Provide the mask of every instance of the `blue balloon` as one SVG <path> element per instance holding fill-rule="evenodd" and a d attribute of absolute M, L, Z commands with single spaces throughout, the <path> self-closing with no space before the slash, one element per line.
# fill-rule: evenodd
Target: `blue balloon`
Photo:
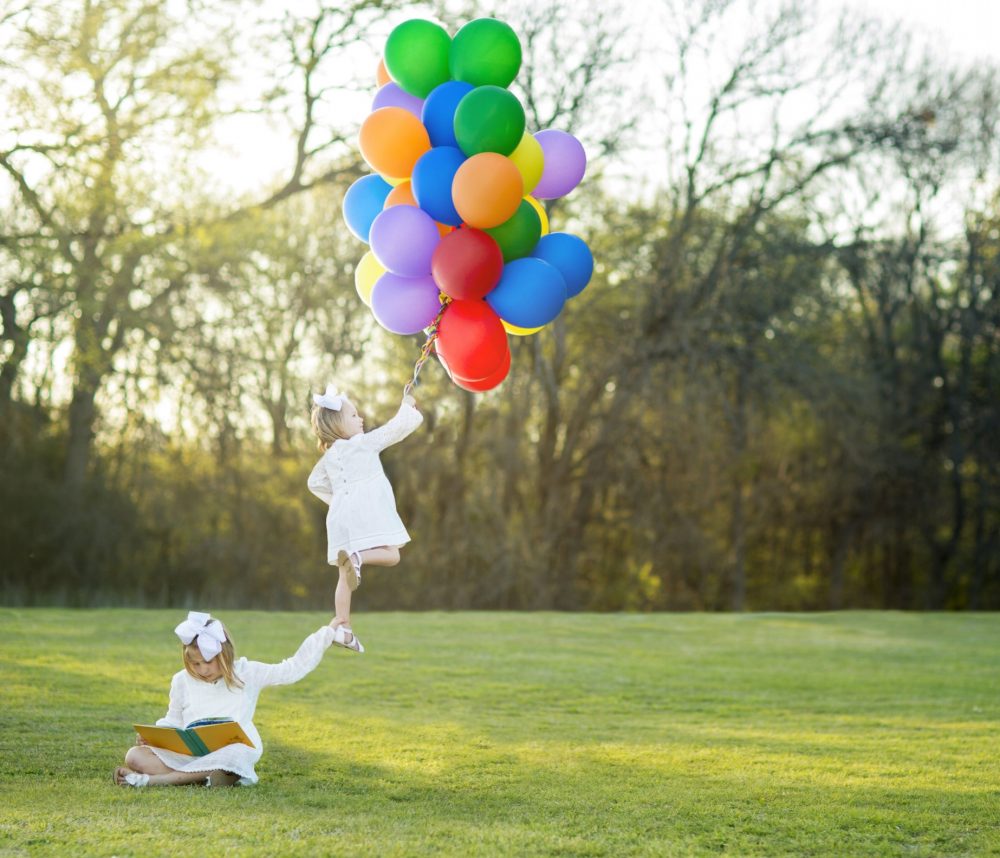
<path fill-rule="evenodd" d="M 456 172 L 466 159 L 465 155 L 458 149 L 450 146 L 441 146 L 430 149 L 419 158 L 414 167 L 411 179 L 412 192 L 419 206 L 435 220 L 445 225 L 458 226 L 462 223 L 462 218 L 457 211 L 452 200 L 452 185 Z"/>
<path fill-rule="evenodd" d="M 558 232 L 548 234 L 542 237 L 530 256 L 544 260 L 559 270 L 565 280 L 568 299 L 581 293 L 592 277 L 594 265 L 594 258 L 586 243 L 578 237 L 571 234 Z"/>
<path fill-rule="evenodd" d="M 556 318 L 564 305 L 567 295 L 566 284 L 560 272 L 546 261 L 531 257 L 525 257 L 506 264 L 498 285 L 486 295 L 486 301 L 503 320 L 518 327 L 531 328 L 543 326 Z"/>
<path fill-rule="evenodd" d="M 428 132 L 432 147 L 444 146 L 457 147 L 458 145 L 454 132 L 454 114 L 461 99 L 474 88 L 472 84 L 460 81 L 449 81 L 436 86 L 425 100 L 421 114 L 421 119 Z"/>
<path fill-rule="evenodd" d="M 355 181 L 346 192 L 343 202 L 343 215 L 349 229 L 356 237 L 365 242 L 369 242 L 370 229 L 375 218 L 382 212 L 385 201 L 392 188 L 384 179 L 377 175 L 367 175 Z"/>

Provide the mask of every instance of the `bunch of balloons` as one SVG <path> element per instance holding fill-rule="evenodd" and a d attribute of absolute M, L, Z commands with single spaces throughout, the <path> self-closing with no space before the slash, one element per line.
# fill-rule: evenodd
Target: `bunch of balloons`
<path fill-rule="evenodd" d="M 396 334 L 414 334 L 431 327 L 439 316 L 435 352 L 455 383 L 467 390 L 484 391 L 500 385 L 512 365 L 507 335 L 531 335 L 556 318 L 568 299 L 580 293 L 591 279 L 594 258 L 582 239 L 566 233 L 550 233 L 542 200 L 560 198 L 575 188 L 584 175 L 587 157 L 579 140 L 560 130 L 527 131 L 524 108 L 508 88 L 520 69 L 522 52 L 513 28 L 493 18 L 480 18 L 465 24 L 453 38 L 440 26 L 423 18 L 407 20 L 391 31 L 377 75 L 379 87 L 359 135 L 360 152 L 374 172 L 357 180 L 348 190 L 342 207 L 349 230 L 371 247 L 356 267 L 356 290 L 384 328 Z"/>

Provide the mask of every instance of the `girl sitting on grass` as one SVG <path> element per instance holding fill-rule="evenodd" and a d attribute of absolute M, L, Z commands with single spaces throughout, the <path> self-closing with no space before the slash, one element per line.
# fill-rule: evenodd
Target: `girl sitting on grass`
<path fill-rule="evenodd" d="M 277 665 L 235 658 L 231 637 L 223 624 L 206 613 L 190 612 L 187 619 L 174 629 L 182 643 L 183 669 L 172 677 L 167 715 L 156 722 L 157 726 L 183 728 L 205 718 L 237 721 L 254 745 L 231 744 L 202 756 L 193 756 L 151 746 L 137 736 L 136 745 L 126 753 L 125 764 L 114 771 L 113 777 L 115 784 L 134 787 L 196 784 L 215 786 L 250 785 L 259 781 L 253 766 L 261 758 L 263 746 L 253 718 L 260 691 L 267 686 L 291 684 L 303 678 L 317 666 L 333 641 L 335 622 L 321 628 L 306 638 L 294 655 Z"/>

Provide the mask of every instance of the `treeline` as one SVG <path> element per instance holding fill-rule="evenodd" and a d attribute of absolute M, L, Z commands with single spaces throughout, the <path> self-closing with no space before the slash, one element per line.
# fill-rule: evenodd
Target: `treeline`
<path fill-rule="evenodd" d="M 495 393 L 465 394 L 431 361 L 416 391 L 425 427 L 383 457 L 412 537 L 400 566 L 364 577 L 363 607 L 612 610 L 899 608 L 1000 608 L 1000 106 L 994 68 L 950 69 L 864 21 L 834 28 L 789 5 L 726 41 L 743 3 L 674 3 L 647 61 L 638 27 L 616 11 L 534 4 L 507 19 L 523 38 L 529 126 L 570 129 L 589 146 L 591 178 L 550 220 L 586 238 L 598 261 L 593 282 L 546 331 L 512 341 L 513 372 Z M 0 599 L 6 603 L 289 608 L 331 605 L 334 578 L 325 562 L 324 508 L 304 488 L 317 454 L 306 423 L 311 392 L 333 379 L 350 392 L 371 425 L 390 417 L 423 340 L 383 333 L 353 290 L 353 266 L 363 251 L 339 223 L 342 192 L 361 169 L 338 100 L 354 82 L 341 62 L 362 40 L 428 8 L 361 3 L 272 20 L 256 4 L 190 5 L 117 2 L 8 4 L 0 15 L 5 123 L 0 148 Z M 282 120 L 291 151 L 279 177 L 234 197 L 207 158 L 226 123 L 245 113 Z M 265 79 L 240 77 L 249 55 Z"/>

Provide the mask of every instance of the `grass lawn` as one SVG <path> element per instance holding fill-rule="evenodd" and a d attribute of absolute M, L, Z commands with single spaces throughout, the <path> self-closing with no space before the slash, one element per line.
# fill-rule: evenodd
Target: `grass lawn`
<path fill-rule="evenodd" d="M 738 855 L 921 856 L 1000 855 L 1000 615 L 870 613 L 709 615 L 359 614 L 354 623 L 370 652 L 361 656 L 333 648 L 316 671 L 297 685 L 264 690 L 255 719 L 266 746 L 256 787 L 208 790 L 200 787 L 128 789 L 112 786 L 110 773 L 134 738 L 130 724 L 164 715 L 170 676 L 181 666 L 173 630 L 183 611 L 0 609 L 0 855 L 164 855 L 509 856 Z M 280 661 L 329 615 L 230 611 L 224 615 L 240 654 L 263 661 Z"/>

